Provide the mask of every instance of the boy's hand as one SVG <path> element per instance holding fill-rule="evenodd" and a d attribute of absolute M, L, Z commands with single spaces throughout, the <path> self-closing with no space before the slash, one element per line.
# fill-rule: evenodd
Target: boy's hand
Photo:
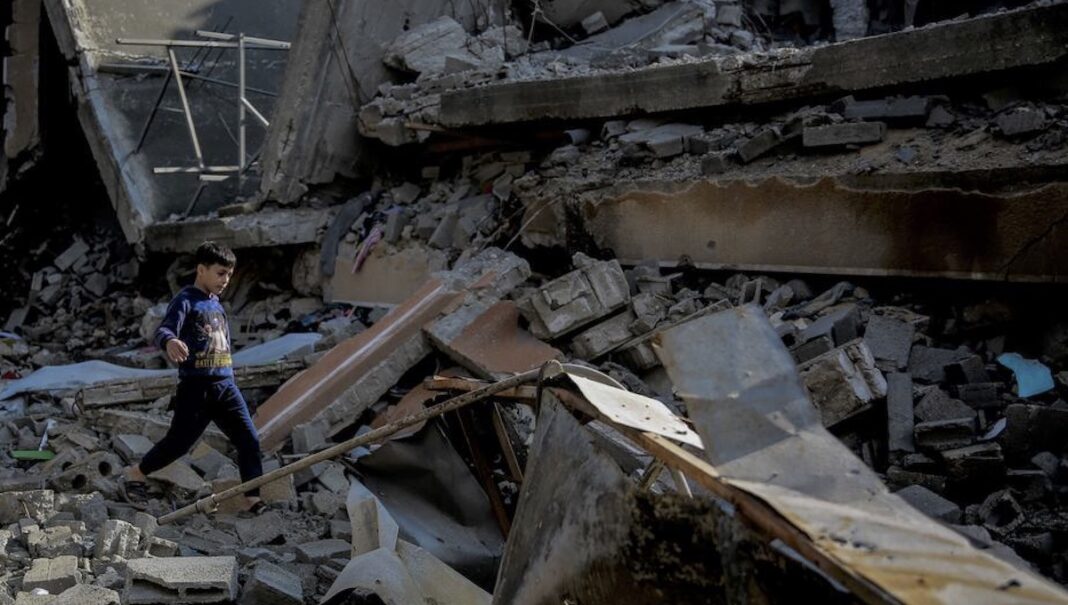
<path fill-rule="evenodd" d="M 185 361 L 188 357 L 189 352 L 187 346 L 179 339 L 173 338 L 166 343 L 166 353 L 168 358 L 175 363 L 180 363 Z"/>

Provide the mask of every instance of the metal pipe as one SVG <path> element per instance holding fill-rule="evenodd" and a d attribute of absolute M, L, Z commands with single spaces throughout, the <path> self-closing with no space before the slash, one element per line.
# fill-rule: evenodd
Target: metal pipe
<path fill-rule="evenodd" d="M 220 166 L 184 167 L 177 166 L 165 167 L 156 167 L 152 169 L 155 174 L 174 174 L 197 173 L 215 173 L 217 174 L 237 172 L 240 168 L 236 166 L 230 166 L 222 165 Z"/>
<path fill-rule="evenodd" d="M 104 73 L 130 74 L 140 72 L 166 72 L 168 79 L 173 71 L 168 66 L 149 65 L 105 63 L 97 66 L 97 71 Z M 186 79 L 199 80 L 229 88 L 239 88 L 237 83 L 201 75 L 183 70 L 179 74 Z M 273 97 L 277 97 L 277 92 L 246 86 L 246 91 Z"/>
<path fill-rule="evenodd" d="M 280 49 L 289 49 L 292 44 L 288 42 L 251 36 L 244 36 L 247 43 L 265 46 L 274 46 Z M 195 35 L 205 38 L 219 40 L 232 41 L 238 38 L 238 35 L 220 32 L 205 30 L 196 30 Z"/>
<path fill-rule="evenodd" d="M 246 98 L 246 38 L 242 32 L 238 37 L 238 68 L 239 72 L 238 91 L 238 169 L 236 192 L 235 199 L 240 197 L 244 180 L 244 171 L 246 159 L 246 106 L 248 102 Z"/>
<path fill-rule="evenodd" d="M 141 39 L 117 38 L 116 43 L 122 45 L 161 46 L 173 48 L 176 47 L 199 48 L 229 48 L 234 49 L 238 48 L 238 44 L 234 42 L 216 41 L 181 40 L 155 39 Z M 286 46 L 261 44 L 252 44 L 248 45 L 248 49 L 261 50 L 289 50 L 289 43 L 282 43 Z"/>
<path fill-rule="evenodd" d="M 191 140 L 193 145 L 199 168 L 203 170 L 205 165 L 190 108 L 177 60 L 173 48 L 168 48 L 167 50 L 172 69 L 172 73 L 177 86 Z"/>
<path fill-rule="evenodd" d="M 158 523 L 163 526 L 198 512 L 213 512 L 219 503 L 323 461 L 343 455 L 358 447 L 379 442 L 401 430 L 458 409 L 514 387 L 537 381 L 541 368 L 521 373 L 474 391 L 466 393 L 338 444 L 268 473 L 197 501 L 159 518 Z"/>
<path fill-rule="evenodd" d="M 248 98 L 243 98 L 242 103 L 265 128 L 269 128 L 270 124 L 268 120 L 246 99 Z"/>

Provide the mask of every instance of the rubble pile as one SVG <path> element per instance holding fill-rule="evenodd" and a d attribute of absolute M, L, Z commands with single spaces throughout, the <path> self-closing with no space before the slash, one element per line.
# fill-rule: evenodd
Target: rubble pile
<path fill-rule="evenodd" d="M 1056 2 L 923 29 L 952 9 L 880 2 L 542 1 L 468 19 L 456 11 L 415 15 L 374 51 L 345 52 L 342 74 L 369 88 L 339 104 L 325 88 L 314 104 L 345 106 L 354 140 L 381 154 L 366 168 L 333 139 L 296 163 L 322 163 L 336 181 L 312 186 L 266 148 L 279 190 L 304 192 L 300 199 L 236 199 L 226 210 L 119 229 L 64 225 L 33 249 L 11 248 L 15 288 L 0 344 L 0 603 L 343 603 L 473 603 L 619 600 L 692 602 L 725 592 L 734 600 L 775 601 L 802 586 L 840 598 L 876 594 L 906 602 L 929 596 L 928 572 L 987 596 L 973 569 L 1017 575 L 996 590 L 1032 589 L 1032 571 L 1068 587 L 1068 323 L 1058 316 L 1059 285 L 972 284 L 931 278 L 1015 279 L 1017 261 L 1032 263 L 1023 278 L 1056 283 L 1062 249 L 1064 149 L 1068 140 L 1068 100 L 1062 81 L 1024 81 L 1063 60 Z M 193 267 L 182 246 L 183 240 L 217 239 L 237 247 L 237 272 L 225 294 L 237 381 L 251 403 L 268 473 L 305 459 L 308 466 L 262 486 L 267 512 L 253 516 L 246 497 L 212 498 L 241 483 L 233 446 L 214 426 L 181 460 L 149 476 L 147 503 L 131 504 L 118 483 L 122 467 L 138 461 L 169 427 L 175 374 L 150 342 L 170 297 L 189 281 Z M 977 46 L 985 30 L 1013 77 L 994 79 L 950 43 L 908 77 L 897 62 L 880 71 L 849 54 L 913 35 Z M 876 578 L 903 555 L 973 551 L 889 589 Z M 433 417 L 414 416 L 499 381 L 538 374 L 529 381 Z M 493 103 L 525 94 L 538 89 L 529 106 L 497 118 Z M 288 71 L 307 69 L 320 51 L 305 39 Z M 399 425 L 402 429 L 355 448 L 348 440 Z M 891 250 L 871 262 L 843 258 L 881 247 Z M 291 114 L 290 152 L 306 143 Z M 328 460 L 306 459 L 340 443 L 346 451 Z M 332 27 L 358 16 L 331 8 Z M 1030 39 L 1013 35 L 1023 26 L 1048 29 Z M 301 17 L 309 32 L 319 14 L 310 7 Z M 956 204 L 948 222 L 932 206 Z M 608 107 L 568 114 L 569 104 Z M 797 259 L 796 243 L 820 249 Z M 161 523 L 195 503 L 196 513 Z"/>

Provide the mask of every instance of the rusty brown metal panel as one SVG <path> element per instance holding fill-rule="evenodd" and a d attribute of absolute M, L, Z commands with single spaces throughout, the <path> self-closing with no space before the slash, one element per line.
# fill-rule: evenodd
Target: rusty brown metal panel
<path fill-rule="evenodd" d="M 645 184 L 629 190 L 604 191 L 586 195 L 581 210 L 585 229 L 599 246 L 612 249 L 623 263 L 655 258 L 665 264 L 688 262 L 707 268 L 875 275 L 899 275 L 1023 281 L 1064 281 L 1068 263 L 1068 184 L 1058 183 L 1012 195 L 941 189 L 913 191 L 852 189 L 828 178 L 804 186 L 775 178 L 752 183 L 742 181 Z"/>
<path fill-rule="evenodd" d="M 328 352 L 314 365 L 289 381 L 259 408 L 255 420 L 263 448 L 269 449 L 284 441 L 288 436 L 293 426 L 308 421 L 338 398 L 354 382 L 371 371 L 401 345 L 419 332 L 422 326 L 458 300 L 462 294 L 449 288 L 440 280 L 432 279 L 414 294 L 367 330 L 339 344 Z"/>

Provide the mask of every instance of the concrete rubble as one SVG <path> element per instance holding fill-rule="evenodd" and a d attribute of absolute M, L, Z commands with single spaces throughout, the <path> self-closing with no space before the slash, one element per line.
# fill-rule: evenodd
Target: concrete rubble
<path fill-rule="evenodd" d="M 626 0 L 291 2 L 263 10 L 240 0 L 90 7 L 88 2 L 17 1 L 0 13 L 5 30 L 0 141 L 0 408 L 0 603 L 463 603 L 780 601 L 802 592 L 828 600 L 945 601 L 942 582 L 979 603 L 1019 591 L 1043 602 L 1064 601 L 1068 584 L 1068 323 L 1061 307 L 1066 262 L 1068 91 L 1064 81 L 1068 3 L 1044 2 L 945 7 L 878 1 Z M 240 483 L 234 447 L 214 426 L 184 458 L 150 476 L 145 506 L 123 502 L 116 479 L 168 429 L 174 371 L 150 341 L 169 300 L 197 270 L 188 253 L 206 238 L 235 247 L 238 270 L 223 297 L 236 350 L 251 360 L 236 367 L 270 471 L 499 379 L 541 368 L 541 378 L 262 486 L 267 512 L 251 517 L 244 496 L 163 526 L 159 517 Z M 248 169 L 240 178 L 210 170 L 157 174 L 154 167 L 197 165 L 164 47 L 122 45 L 116 38 L 223 39 L 236 33 L 290 43 L 285 51 L 248 48 L 249 98 L 265 119 L 249 118 Z M 231 97 L 240 72 L 232 49 L 175 46 L 206 164 L 231 164 L 237 152 Z M 665 437 L 653 407 L 695 435 L 692 441 Z M 890 564 L 914 582 L 885 582 Z M 965 559 L 989 572 L 976 578 Z"/>

